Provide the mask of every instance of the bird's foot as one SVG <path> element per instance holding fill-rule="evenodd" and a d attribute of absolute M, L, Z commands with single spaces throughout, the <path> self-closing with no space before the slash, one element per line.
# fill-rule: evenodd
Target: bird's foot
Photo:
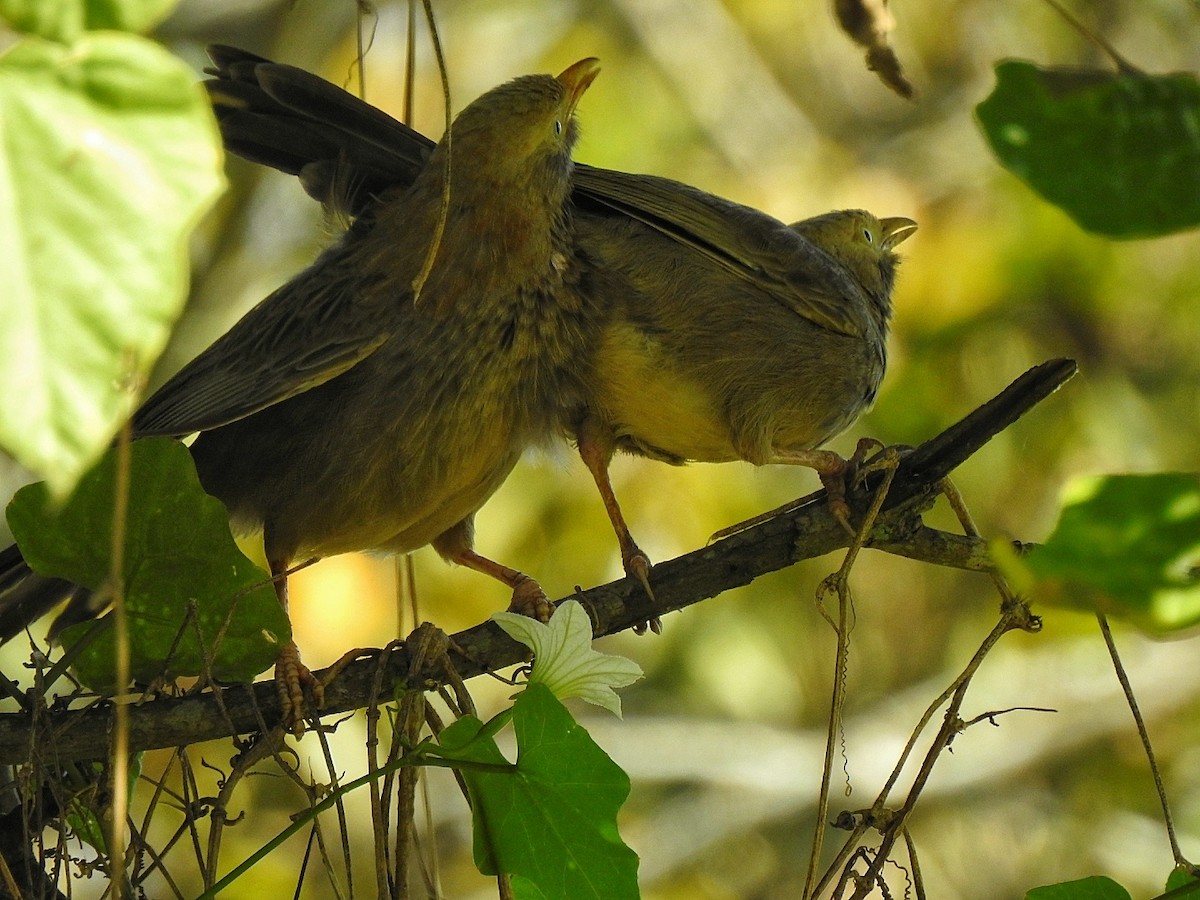
<path fill-rule="evenodd" d="M 289 641 L 282 649 L 277 660 L 274 677 L 281 708 L 281 724 L 296 737 L 304 735 L 306 714 L 319 708 L 323 702 L 323 685 L 301 661 L 298 649 L 294 641 Z"/>
<path fill-rule="evenodd" d="M 518 577 L 513 579 L 513 590 L 512 599 L 509 606 L 509 611 L 532 618 L 543 623 L 547 623 L 554 612 L 555 607 L 536 580 L 522 573 L 517 573 Z"/>
<path fill-rule="evenodd" d="M 647 597 L 653 602 L 656 598 L 649 581 L 649 575 L 652 565 L 647 555 L 635 546 L 631 550 L 623 554 L 623 565 L 627 575 L 637 580 L 641 585 Z M 634 634 L 642 635 L 649 631 L 657 635 L 662 633 L 662 622 L 657 616 L 646 621 L 633 625 Z"/>
<path fill-rule="evenodd" d="M 851 522 L 850 508 L 846 500 L 848 486 L 852 484 L 853 473 L 860 458 L 859 453 L 866 453 L 866 448 L 861 441 L 859 448 L 849 460 L 831 451 L 823 450 L 786 451 L 775 454 L 769 461 L 775 463 L 805 466 L 816 471 L 826 492 L 828 508 L 835 519 L 852 539 L 857 535 Z"/>
<path fill-rule="evenodd" d="M 857 539 L 857 532 L 850 519 L 850 508 L 846 500 L 847 491 L 861 487 L 864 476 L 876 468 L 873 460 L 871 464 L 863 465 L 870 451 L 883 451 L 886 445 L 874 438 L 864 437 L 859 440 L 853 453 L 849 458 L 843 458 L 831 453 L 825 465 L 815 468 L 826 491 L 830 512 L 848 534 Z"/>
<path fill-rule="evenodd" d="M 883 443 L 873 438 L 860 438 L 850 457 L 843 458 L 835 454 L 829 454 L 832 459 L 825 466 L 817 468 L 816 472 L 828 497 L 829 510 L 851 538 L 857 538 L 858 533 L 850 519 L 850 504 L 846 503 L 846 492 L 862 486 L 862 481 L 866 473 L 871 472 L 872 467 L 862 465 L 871 450 L 883 450 Z"/>
<path fill-rule="evenodd" d="M 656 616 L 644 622 L 640 622 L 632 626 L 633 632 L 637 635 L 644 635 L 648 631 L 658 635 L 662 635 L 662 623 L 660 618 Z"/>
<path fill-rule="evenodd" d="M 852 538 L 856 536 L 856 531 L 851 522 L 849 505 L 846 500 L 847 483 L 851 475 L 851 467 L 850 462 L 839 457 L 835 457 L 841 465 L 830 464 L 827 468 L 817 470 L 821 482 L 826 491 L 828 508 L 835 519 Z"/>
<path fill-rule="evenodd" d="M 863 437 L 858 441 L 855 451 L 847 461 L 848 471 L 846 481 L 852 488 L 857 490 L 863 486 L 866 476 L 876 471 L 883 470 L 894 466 L 887 452 L 887 445 L 875 438 Z M 867 456 L 873 451 L 877 452 L 875 456 L 868 461 Z"/>

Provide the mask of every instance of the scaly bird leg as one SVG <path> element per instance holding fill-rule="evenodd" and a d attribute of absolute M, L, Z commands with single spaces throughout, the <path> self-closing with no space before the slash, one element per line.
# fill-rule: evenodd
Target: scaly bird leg
<path fill-rule="evenodd" d="M 311 698 L 313 711 L 323 704 L 323 685 L 301 661 L 298 648 L 294 640 L 289 639 L 282 647 L 277 658 L 274 678 L 281 709 L 281 724 L 296 737 L 302 736 L 305 729 L 304 721 L 309 705 L 306 700 L 306 695 Z M 277 596 L 285 615 L 288 616 L 287 561 L 268 559 Z"/>
<path fill-rule="evenodd" d="M 509 610 L 546 623 L 554 612 L 554 606 L 536 580 L 520 571 L 503 565 L 480 555 L 473 548 L 473 518 L 468 518 L 449 529 L 434 540 L 431 544 L 444 559 L 487 575 L 509 586 L 513 592 Z"/>
<path fill-rule="evenodd" d="M 594 419 L 588 416 L 577 428 L 576 433 L 578 451 L 595 482 L 618 541 L 624 570 L 641 584 L 647 596 L 652 601 L 656 599 L 649 581 L 649 573 L 652 565 L 648 557 L 637 545 L 630 532 L 612 487 L 608 469 L 614 450 L 611 434 Z M 661 635 L 662 626 L 659 618 L 655 617 L 633 628 L 636 633 L 644 634 L 647 629 Z"/>
<path fill-rule="evenodd" d="M 617 538 L 625 572 L 640 582 L 649 598 L 654 599 L 654 593 L 649 583 L 650 559 L 637 545 L 631 534 L 614 493 L 608 471 L 614 450 L 611 436 L 599 426 L 597 421 L 589 417 L 578 427 L 576 436 L 579 454 L 594 480 Z"/>
<path fill-rule="evenodd" d="M 801 465 L 816 470 L 825 488 L 832 514 L 853 537 L 856 533 L 849 523 L 849 509 L 844 497 L 848 486 L 857 487 L 860 476 L 875 469 L 875 463 L 863 469 L 862 464 L 868 452 L 873 449 L 881 449 L 885 446 L 875 438 L 861 438 L 854 453 L 848 460 L 830 451 L 817 451 L 783 452 L 771 458 L 768 463 Z M 818 496 L 813 494 L 789 502 L 776 508 L 715 532 L 710 540 L 724 539 L 798 508 Z M 842 475 L 838 476 L 838 467 L 842 468 Z M 811 462 L 815 456 L 817 464 Z M 825 466 L 832 459 L 832 465 Z"/>
<path fill-rule="evenodd" d="M 860 460 L 860 452 L 866 452 L 861 441 L 850 461 L 829 450 L 799 450 L 778 452 L 770 459 L 770 463 L 806 466 L 816 471 L 827 494 L 829 509 L 833 516 L 852 537 L 856 534 L 850 520 L 850 510 L 846 500 L 847 484 Z"/>

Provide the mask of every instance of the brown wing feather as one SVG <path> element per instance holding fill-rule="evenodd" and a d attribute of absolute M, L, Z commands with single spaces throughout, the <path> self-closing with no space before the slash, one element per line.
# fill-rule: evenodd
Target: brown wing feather
<path fill-rule="evenodd" d="M 222 337 L 181 370 L 144 403 L 134 418 L 135 434 L 179 436 L 228 424 L 335 378 L 374 352 L 392 335 L 380 328 L 389 320 L 378 313 L 379 299 L 366 300 L 352 272 L 342 262 L 340 248 L 332 249 L 309 269 L 265 298 Z"/>
<path fill-rule="evenodd" d="M 860 290 L 844 271 L 817 246 L 769 215 L 671 180 L 654 176 L 634 175 L 577 164 L 574 181 L 576 191 L 608 208 L 631 217 L 700 252 L 740 278 L 757 285 L 802 317 L 834 332 L 862 338 L 866 329 L 856 305 L 847 301 L 846 296 Z"/>

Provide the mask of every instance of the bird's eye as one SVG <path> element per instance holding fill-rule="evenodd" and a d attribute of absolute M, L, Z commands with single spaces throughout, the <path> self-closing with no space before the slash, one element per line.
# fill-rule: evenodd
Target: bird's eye
<path fill-rule="evenodd" d="M 556 135 L 561 135 L 563 128 L 561 120 L 554 120 L 554 131 Z"/>

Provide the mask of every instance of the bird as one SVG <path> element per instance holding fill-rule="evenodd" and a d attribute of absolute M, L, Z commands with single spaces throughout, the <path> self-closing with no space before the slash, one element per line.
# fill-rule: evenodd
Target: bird
<path fill-rule="evenodd" d="M 551 605 L 535 579 L 474 552 L 474 514 L 505 479 L 524 450 L 557 434 L 560 409 L 581 406 L 599 311 L 580 284 L 584 273 L 574 249 L 569 195 L 577 104 L 600 70 L 597 59 L 587 57 L 559 74 L 522 76 L 489 91 L 462 110 L 416 172 L 377 194 L 341 238 L 304 271 L 273 292 L 146 400 L 133 417 L 134 436 L 199 434 L 190 447 L 203 487 L 226 504 L 236 527 L 260 529 L 279 601 L 287 611 L 287 568 L 298 560 L 358 550 L 405 552 L 430 544 L 446 559 L 494 577 L 513 589 L 512 609 L 547 619 Z M 285 723 L 300 731 L 308 693 L 319 707 L 322 691 L 291 641 L 281 649 L 275 676 Z M 11 549 L 1 554 L 0 586 L 20 584 L 23 562 Z M 0 635 L 12 633 L 14 623 L 0 611 Z"/>
<path fill-rule="evenodd" d="M 873 403 L 886 366 L 886 347 L 898 261 L 896 250 L 918 227 L 909 217 L 879 218 L 864 210 L 840 210 L 789 223 L 666 177 L 627 173 L 576 163 L 572 176 L 574 240 L 603 319 L 585 405 L 568 413 L 570 434 L 594 479 L 618 539 L 624 569 L 652 595 L 649 560 L 631 536 L 609 479 L 608 464 L 616 450 L 673 464 L 743 460 L 756 464 L 795 464 L 814 468 L 830 492 L 833 512 L 849 528 L 847 507 L 840 500 L 848 461 L 819 447 L 850 426 Z M 433 143 L 417 131 L 312 73 L 226 46 L 212 47 L 213 77 L 206 82 L 228 150 L 253 161 L 296 175 L 309 194 L 348 219 L 363 213 L 380 193 L 408 181 L 426 164 Z"/>
<path fill-rule="evenodd" d="M 576 175 L 576 190 L 586 186 L 624 216 L 608 218 L 600 230 L 581 223 L 575 237 L 589 263 L 616 275 L 617 290 L 606 301 L 606 323 L 593 365 L 589 408 L 576 430 L 579 452 L 596 482 L 617 537 L 626 571 L 646 584 L 651 564 L 630 534 L 608 478 L 608 467 L 615 449 L 669 463 L 746 461 L 756 465 L 785 464 L 814 468 L 827 490 L 834 515 L 853 533 L 844 499 L 848 462 L 832 451 L 817 449 L 849 427 L 873 404 L 886 367 L 886 345 L 898 259 L 895 248 L 916 230 L 916 222 L 905 217 L 880 218 L 862 209 L 837 210 L 786 225 L 766 214 L 668 179 L 606 171 L 600 185 L 593 171 Z"/>

